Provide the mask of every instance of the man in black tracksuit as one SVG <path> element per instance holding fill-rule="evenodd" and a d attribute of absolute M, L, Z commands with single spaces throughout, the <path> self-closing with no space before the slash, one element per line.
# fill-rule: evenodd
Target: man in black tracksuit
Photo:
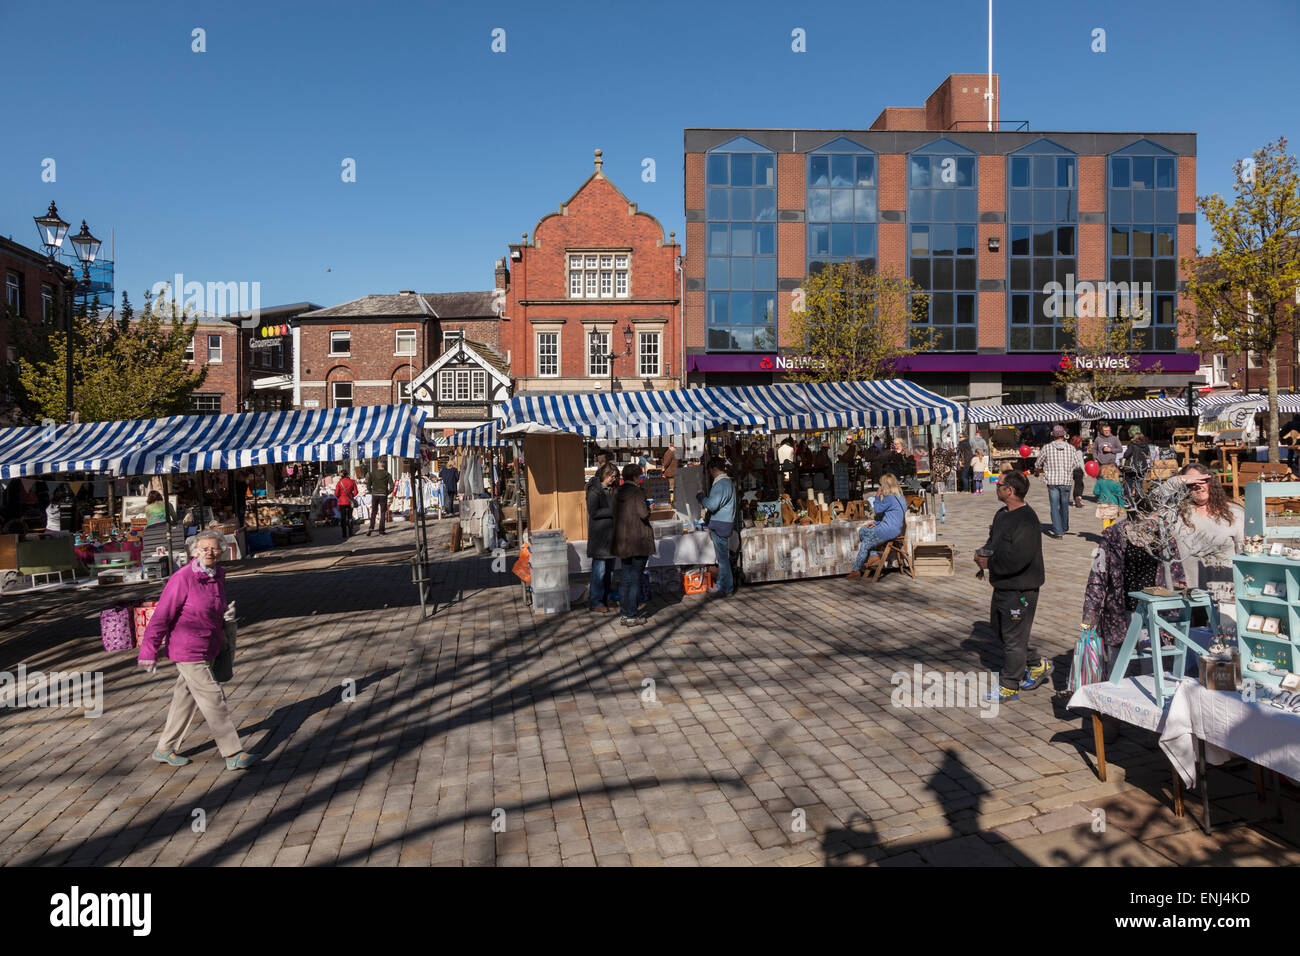
<path fill-rule="evenodd" d="M 1045 659 L 1027 669 L 1030 636 L 1040 589 L 1045 580 L 1041 526 L 1037 515 L 1025 502 L 1030 480 L 1018 471 L 1000 476 L 996 493 L 1005 506 L 995 514 L 983 555 L 977 555 L 975 561 L 988 573 L 993 589 L 990 616 L 991 627 L 1004 648 L 1004 660 L 1000 678 L 1001 688 L 993 697 L 1004 701 L 1017 699 L 1020 691 L 1033 690 L 1045 683 L 1052 673 L 1053 665 Z"/>

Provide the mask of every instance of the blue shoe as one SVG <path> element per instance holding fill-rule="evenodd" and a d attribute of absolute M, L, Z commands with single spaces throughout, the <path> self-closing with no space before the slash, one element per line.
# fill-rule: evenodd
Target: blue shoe
<path fill-rule="evenodd" d="M 164 754 L 156 748 L 150 757 L 155 761 L 168 764 L 172 766 L 183 766 L 192 763 L 190 759 L 178 754 L 174 751 Z"/>
<path fill-rule="evenodd" d="M 241 770 L 246 769 L 261 760 L 261 755 L 246 752 L 242 752 L 234 757 L 226 758 L 226 765 L 228 770 Z"/>
<path fill-rule="evenodd" d="M 1040 658 L 1040 663 L 1028 669 L 1026 676 L 1019 689 L 1023 691 L 1031 691 L 1036 689 L 1049 679 L 1054 670 L 1054 663 Z"/>
<path fill-rule="evenodd" d="M 1019 691 L 1017 690 L 999 686 L 999 688 L 984 697 L 985 700 L 1001 702 L 1009 702 L 1019 700 Z"/>

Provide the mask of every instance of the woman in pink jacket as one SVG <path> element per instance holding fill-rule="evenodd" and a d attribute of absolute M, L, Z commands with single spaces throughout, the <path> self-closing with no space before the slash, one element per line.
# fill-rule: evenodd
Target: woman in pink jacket
<path fill-rule="evenodd" d="M 170 576 L 140 644 L 138 663 L 153 674 L 158 652 L 165 645 L 166 655 L 175 663 L 178 675 L 167 720 L 152 760 L 180 767 L 192 761 L 176 752 L 198 712 L 203 714 L 229 770 L 243 770 L 261 758 L 243 750 L 239 736 L 230 716 L 224 692 L 210 669 L 225 640 L 224 619 L 227 608 L 224 584 L 225 572 L 217 563 L 225 545 L 221 534 L 204 530 L 186 543 L 193 560 Z"/>

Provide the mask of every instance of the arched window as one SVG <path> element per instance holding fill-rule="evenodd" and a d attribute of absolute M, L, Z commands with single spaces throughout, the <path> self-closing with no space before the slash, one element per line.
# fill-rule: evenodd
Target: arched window
<path fill-rule="evenodd" d="M 1044 137 L 1010 154 L 1007 159 L 1008 259 L 1008 351 L 1062 351 L 1074 347 L 1074 332 L 1061 326 L 1074 322 L 1075 303 L 1062 291 L 1055 294 L 1048 289 L 1053 281 L 1066 289 L 1073 275 L 1077 281 L 1077 218 L 1078 202 L 1077 157 L 1073 152 Z"/>
<path fill-rule="evenodd" d="M 1150 314 L 1150 326 L 1133 330 L 1132 347 L 1136 350 L 1175 351 L 1177 344 L 1175 301 L 1177 289 L 1177 154 L 1144 138 L 1107 156 L 1108 284 L 1108 292 L 1121 302 L 1140 302 Z"/>
<path fill-rule="evenodd" d="M 831 262 L 857 261 L 862 268 L 875 270 L 877 261 L 877 158 L 875 152 L 845 137 L 840 137 L 808 153 L 806 186 L 808 274 L 813 276 Z"/>
<path fill-rule="evenodd" d="M 935 351 L 974 351 L 977 346 L 977 199 L 976 153 L 944 137 L 912 152 L 908 158 L 908 217 L 910 278 L 929 296 L 929 320 L 913 323 L 914 330 L 933 329 Z"/>
<path fill-rule="evenodd" d="M 776 347 L 776 221 L 777 217 L 775 153 L 744 137 L 738 137 L 710 151 L 706 158 L 706 241 L 707 351 L 741 351 L 768 350 Z"/>

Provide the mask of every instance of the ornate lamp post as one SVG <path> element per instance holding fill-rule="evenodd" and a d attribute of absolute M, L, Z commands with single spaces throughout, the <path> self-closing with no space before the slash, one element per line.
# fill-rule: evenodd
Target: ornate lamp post
<path fill-rule="evenodd" d="M 74 292 L 90 286 L 90 268 L 99 254 L 101 242 L 91 234 L 84 219 L 79 233 L 71 239 L 74 249 L 83 269 L 82 280 L 77 280 L 71 267 L 65 277 L 56 258 L 68 232 L 69 224 L 60 217 L 55 203 L 51 201 L 49 208 L 44 216 L 33 217 L 49 260 L 48 267 L 51 273 L 60 278 L 71 278 Z M 74 420 L 73 403 L 73 313 L 72 302 L 70 298 L 65 304 L 66 357 L 65 384 L 65 408 L 69 424 Z"/>
<path fill-rule="evenodd" d="M 625 347 L 624 353 L 613 353 L 607 346 L 602 357 L 608 362 L 610 374 L 610 388 L 611 394 L 615 389 L 615 378 L 614 359 L 625 357 L 633 355 L 633 343 L 635 334 L 629 320 L 623 331 Z M 598 332 L 591 332 L 594 353 L 594 346 Z"/>

